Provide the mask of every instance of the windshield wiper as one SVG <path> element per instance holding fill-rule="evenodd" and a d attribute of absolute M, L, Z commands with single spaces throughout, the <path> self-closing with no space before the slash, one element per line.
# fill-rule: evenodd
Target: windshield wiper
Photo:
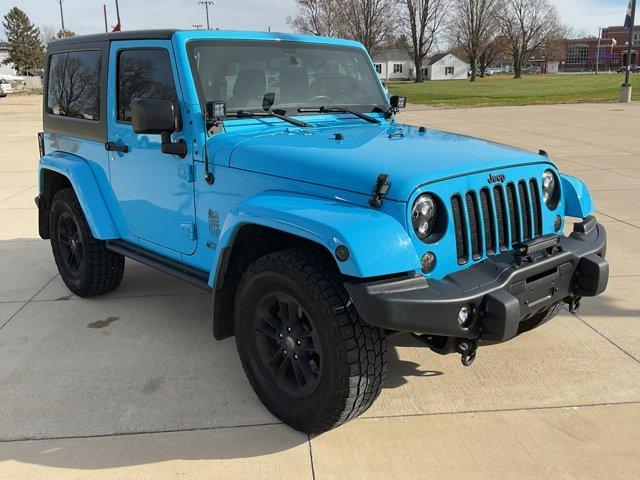
<path fill-rule="evenodd" d="M 272 117 L 277 118 L 301 128 L 307 127 L 311 126 L 307 123 L 284 115 L 284 111 L 278 110 L 272 111 L 258 112 L 258 113 L 242 110 L 238 110 L 235 114 L 237 118 L 266 117 Z"/>
<path fill-rule="evenodd" d="M 370 123 L 379 124 L 380 120 L 365 114 L 348 109 L 344 107 L 333 106 L 333 107 L 322 106 L 320 107 L 302 107 L 298 109 L 298 112 L 303 113 L 313 113 L 315 112 L 323 114 L 326 113 L 349 113 Z"/>

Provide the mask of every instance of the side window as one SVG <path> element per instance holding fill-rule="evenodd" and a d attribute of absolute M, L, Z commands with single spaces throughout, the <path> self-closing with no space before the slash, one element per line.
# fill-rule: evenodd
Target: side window
<path fill-rule="evenodd" d="M 95 121 L 100 120 L 100 87 L 101 51 L 79 51 L 74 52 L 55 54 L 50 57 L 47 97 L 47 112 L 53 115 L 72 117 Z"/>
<path fill-rule="evenodd" d="M 164 49 L 135 49 L 130 50 L 124 50 L 119 54 L 118 63 L 118 75 L 117 120 L 124 122 L 131 123 L 131 101 L 135 98 L 163 98 L 171 100 L 174 104 L 177 112 L 178 107 L 176 90 L 168 52 Z"/>

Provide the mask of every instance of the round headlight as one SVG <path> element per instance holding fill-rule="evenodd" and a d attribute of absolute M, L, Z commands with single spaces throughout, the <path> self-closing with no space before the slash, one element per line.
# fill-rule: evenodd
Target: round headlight
<path fill-rule="evenodd" d="M 553 172 L 549 170 L 545 170 L 542 175 L 542 192 L 543 200 L 547 206 L 551 205 L 555 196 L 555 192 L 557 187 L 556 182 L 556 178 Z"/>
<path fill-rule="evenodd" d="M 435 225 L 437 209 L 435 201 L 431 195 L 427 194 L 423 194 L 416 199 L 412 208 L 411 218 L 414 231 L 418 237 L 422 240 L 426 239 L 432 231 Z"/>

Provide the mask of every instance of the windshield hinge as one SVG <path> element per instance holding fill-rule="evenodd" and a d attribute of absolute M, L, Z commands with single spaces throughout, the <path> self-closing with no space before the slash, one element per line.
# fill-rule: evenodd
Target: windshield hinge
<path fill-rule="evenodd" d="M 389 176 L 390 175 L 382 173 L 378 175 L 375 186 L 373 191 L 374 195 L 369 201 L 370 206 L 374 208 L 379 208 L 382 204 L 382 199 L 387 193 L 390 187 Z"/>
<path fill-rule="evenodd" d="M 182 164 L 178 164 L 177 168 L 178 172 L 178 176 L 187 182 L 193 182 L 194 180 L 193 165 L 189 163 L 184 163 Z"/>
<path fill-rule="evenodd" d="M 194 241 L 197 237 L 196 232 L 196 228 L 195 224 L 191 223 L 180 223 L 180 227 L 181 233 L 189 239 Z"/>

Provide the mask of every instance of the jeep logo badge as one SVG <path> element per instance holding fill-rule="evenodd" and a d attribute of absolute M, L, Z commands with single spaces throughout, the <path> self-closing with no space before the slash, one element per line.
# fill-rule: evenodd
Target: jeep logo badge
<path fill-rule="evenodd" d="M 491 183 L 500 183 L 504 182 L 505 178 L 505 175 L 503 174 L 490 174 L 488 178 L 488 182 Z"/>

